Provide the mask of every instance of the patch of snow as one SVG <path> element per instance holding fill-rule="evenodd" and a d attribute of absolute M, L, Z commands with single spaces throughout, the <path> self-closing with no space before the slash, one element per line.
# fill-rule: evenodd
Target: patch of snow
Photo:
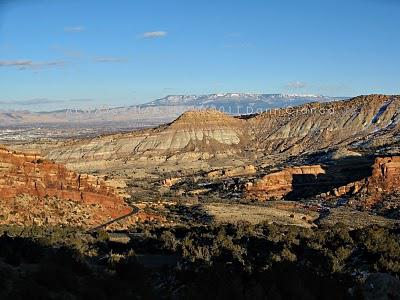
<path fill-rule="evenodd" d="M 387 108 L 391 103 L 391 101 L 389 102 L 385 102 L 381 107 L 373 118 L 371 122 L 371 124 L 375 124 L 378 123 L 379 119 L 380 116 L 385 112 Z"/>

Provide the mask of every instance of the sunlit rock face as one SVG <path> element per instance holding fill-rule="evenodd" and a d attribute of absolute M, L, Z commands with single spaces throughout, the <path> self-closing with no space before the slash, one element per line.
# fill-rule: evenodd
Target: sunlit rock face
<path fill-rule="evenodd" d="M 325 174 L 325 170 L 319 165 L 313 165 L 309 166 L 304 166 L 288 168 L 281 171 L 266 175 L 262 178 L 253 182 L 246 184 L 245 190 L 246 198 L 261 200 L 278 199 L 282 198 L 294 190 L 294 181 L 296 181 L 296 187 L 303 185 L 304 187 L 308 187 L 318 175 Z"/>
<path fill-rule="evenodd" d="M 97 221 L 101 222 L 107 217 L 117 217 L 123 214 L 129 213 L 131 210 L 124 202 L 122 198 L 114 187 L 108 184 L 102 179 L 92 175 L 78 174 L 69 170 L 64 166 L 44 159 L 36 154 L 29 154 L 11 151 L 1 147 L 0 152 L 0 201 L 6 201 L 22 195 L 33 197 L 39 200 L 51 198 L 56 198 L 61 201 L 65 200 L 79 203 L 85 205 L 99 206 L 101 211 L 97 217 Z"/>
<path fill-rule="evenodd" d="M 187 154 L 181 157 L 195 160 L 199 158 L 212 157 L 217 153 L 234 152 L 241 149 L 246 131 L 245 123 L 241 120 L 214 110 L 194 111 L 185 113 L 172 123 L 153 129 L 134 132 L 126 134 L 111 135 L 88 140 L 66 143 L 52 149 L 45 154 L 47 158 L 70 163 L 77 161 L 100 161 L 124 159 L 143 160 L 151 157 L 151 161 L 163 162 L 174 153 L 178 155 Z"/>
<path fill-rule="evenodd" d="M 359 172 L 360 169 L 348 167 L 334 169 L 339 173 L 328 174 L 328 167 L 323 168 L 321 165 L 303 166 L 283 169 L 284 170 L 266 175 L 260 179 L 248 182 L 244 188 L 245 197 L 249 199 L 256 199 L 262 201 L 274 199 L 288 198 L 291 194 L 300 197 L 312 195 L 321 198 L 334 198 L 359 194 L 364 196 L 366 206 L 372 205 L 382 200 L 383 196 L 393 193 L 399 190 L 400 184 L 400 156 L 394 156 L 392 157 L 380 157 L 376 158 L 371 167 L 371 175 L 365 177 L 360 180 L 352 181 L 344 185 L 339 184 L 343 178 L 347 178 L 356 177 L 363 174 L 354 174 L 354 172 Z"/>
<path fill-rule="evenodd" d="M 256 147 L 263 149 L 268 153 L 284 153 L 295 155 L 318 150 L 349 145 L 356 146 L 376 145 L 378 141 L 389 144 L 395 141 L 400 129 L 400 96 L 371 95 L 369 96 L 362 96 L 349 100 L 324 103 L 312 103 L 290 109 L 284 109 L 261 114 L 249 120 L 254 133 L 258 137 Z"/>
<path fill-rule="evenodd" d="M 400 156 L 395 156 L 392 157 L 377 158 L 373 167 L 372 176 L 367 180 L 368 188 L 372 193 L 376 189 L 380 189 L 384 192 L 390 192 L 400 187 Z"/>

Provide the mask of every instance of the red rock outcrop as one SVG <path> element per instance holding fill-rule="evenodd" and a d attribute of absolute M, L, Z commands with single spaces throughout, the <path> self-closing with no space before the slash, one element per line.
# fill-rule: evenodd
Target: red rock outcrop
<path fill-rule="evenodd" d="M 312 165 L 308 166 L 304 166 L 288 168 L 281 171 L 266 175 L 263 178 L 256 181 L 254 183 L 250 182 L 245 185 L 245 197 L 248 199 L 257 199 L 262 201 L 274 198 L 280 199 L 289 193 L 293 191 L 293 183 L 295 178 L 302 178 L 300 182 L 296 182 L 296 185 L 304 185 L 306 186 L 310 184 L 310 178 L 314 178 L 321 174 L 325 174 L 325 170 L 319 165 Z M 302 176 L 296 177 L 296 175 L 310 175 L 308 176 Z"/>
<path fill-rule="evenodd" d="M 373 167 L 372 176 L 367 179 L 367 188 L 370 193 L 383 192 L 385 193 L 394 191 L 400 189 L 400 156 L 390 157 L 378 158 L 376 159 Z"/>
<path fill-rule="evenodd" d="M 177 177 L 173 177 L 175 178 L 167 178 L 162 181 L 163 186 L 167 187 L 171 187 L 180 182 L 181 180 L 181 178 Z"/>
<path fill-rule="evenodd" d="M 345 185 L 339 185 L 344 176 L 343 172 L 351 173 L 352 171 L 359 172 L 358 166 L 351 166 L 344 169 L 336 168 L 336 173 L 328 175 L 324 169 L 319 165 L 294 167 L 285 169 L 281 171 L 269 174 L 254 182 L 250 182 L 245 185 L 245 197 L 248 199 L 257 199 L 263 201 L 273 198 L 279 199 L 285 197 L 290 193 L 297 192 L 297 196 L 307 195 L 307 192 L 312 192 L 327 189 L 324 193 L 313 193 L 322 198 L 328 198 L 359 194 L 365 195 L 366 202 L 365 205 L 371 205 L 380 201 L 383 195 L 392 193 L 400 190 L 400 156 L 393 157 L 382 157 L 376 158 L 371 168 L 372 170 L 371 175 L 359 180 L 351 182 Z M 338 186 L 333 188 L 326 188 L 330 186 Z M 354 176 L 356 174 L 346 174 Z"/>
<path fill-rule="evenodd" d="M 367 205 L 371 205 L 379 201 L 384 194 L 389 194 L 400 190 L 400 156 L 394 156 L 392 157 L 377 157 L 372 167 L 372 175 L 362 180 L 350 183 L 350 184 L 340 187 L 322 195 L 323 197 L 330 196 L 341 196 L 360 193 L 367 195 Z"/>
<path fill-rule="evenodd" d="M 11 199 L 20 195 L 27 195 L 39 198 L 54 197 L 61 199 L 70 200 L 87 204 L 101 204 L 106 214 L 112 217 L 117 217 L 130 212 L 131 210 L 124 202 L 122 197 L 111 187 L 106 184 L 105 180 L 89 175 L 83 175 L 67 170 L 65 166 L 48 161 L 36 154 L 27 154 L 8 150 L 4 148 L 0 148 L 0 200 L 4 200 Z"/>
<path fill-rule="evenodd" d="M 244 176 L 251 175 L 255 174 L 257 171 L 256 167 L 253 165 L 247 165 L 243 166 L 224 169 L 217 170 L 207 173 L 207 177 L 210 179 L 216 179 L 230 177 Z"/>

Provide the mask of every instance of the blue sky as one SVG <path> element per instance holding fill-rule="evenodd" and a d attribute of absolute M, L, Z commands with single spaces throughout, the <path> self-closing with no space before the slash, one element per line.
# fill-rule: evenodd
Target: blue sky
<path fill-rule="evenodd" d="M 360 94 L 379 93 L 395 94 L 400 92 L 400 1 L 394 0 L 282 0 L 278 1 L 258 0 L 171 1 L 75 0 L 0 0 L 0 109 L 48 109 L 102 105 L 128 105 L 146 102 L 170 94 L 200 94 L 220 92 L 234 92 L 320 94 L 335 96 L 351 96 Z"/>

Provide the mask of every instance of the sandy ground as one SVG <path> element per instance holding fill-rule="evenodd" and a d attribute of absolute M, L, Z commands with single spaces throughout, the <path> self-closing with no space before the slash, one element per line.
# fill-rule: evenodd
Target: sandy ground
<path fill-rule="evenodd" d="M 283 224 L 284 225 L 294 225 L 308 228 L 314 226 L 313 221 L 317 219 L 319 215 L 315 212 L 302 213 L 271 207 L 267 207 L 252 205 L 234 204 L 213 203 L 204 205 L 206 212 L 213 216 L 217 222 L 230 223 L 234 223 L 240 221 L 246 221 L 255 224 L 263 222 Z"/>
<path fill-rule="evenodd" d="M 323 225 L 332 226 L 335 224 L 340 223 L 350 228 L 360 228 L 365 227 L 371 225 L 375 225 L 386 226 L 398 223 L 399 225 L 400 221 L 398 220 L 394 220 L 386 218 L 381 216 L 373 215 L 367 212 L 361 212 L 359 211 L 346 209 L 345 207 L 340 207 L 338 208 L 331 209 L 329 214 L 325 217 L 319 220 L 318 224 Z"/>

